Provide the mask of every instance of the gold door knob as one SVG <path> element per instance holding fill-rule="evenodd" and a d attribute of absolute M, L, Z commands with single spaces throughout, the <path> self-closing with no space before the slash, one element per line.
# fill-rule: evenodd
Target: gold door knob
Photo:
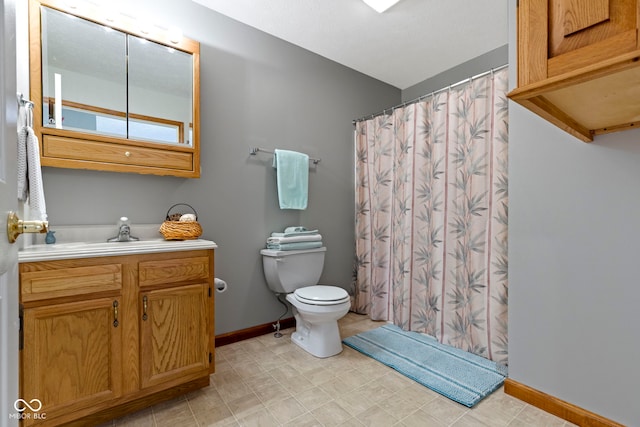
<path fill-rule="evenodd" d="M 19 235 L 23 233 L 46 233 L 48 230 L 48 221 L 21 221 L 15 212 L 9 212 L 7 220 L 7 234 L 9 243 L 14 243 Z"/>

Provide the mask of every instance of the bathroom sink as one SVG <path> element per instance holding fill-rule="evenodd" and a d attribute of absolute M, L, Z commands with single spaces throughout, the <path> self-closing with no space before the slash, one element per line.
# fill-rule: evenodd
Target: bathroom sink
<path fill-rule="evenodd" d="M 190 250 L 218 247 L 213 241 L 200 239 L 180 241 L 167 241 L 161 238 L 135 241 L 119 242 L 64 242 L 52 244 L 39 244 L 26 247 L 18 252 L 19 262 L 27 262 L 63 259 L 110 256 Z"/>
<path fill-rule="evenodd" d="M 63 242 L 52 244 L 38 244 L 24 249 L 29 251 L 33 250 L 36 251 L 47 251 L 74 250 L 86 248 L 92 250 L 107 250 L 114 246 L 126 245 L 133 246 L 146 246 L 159 244 L 164 239 L 151 239 L 147 240 L 143 240 L 122 242 L 87 242 L 83 241 L 79 242 Z"/>

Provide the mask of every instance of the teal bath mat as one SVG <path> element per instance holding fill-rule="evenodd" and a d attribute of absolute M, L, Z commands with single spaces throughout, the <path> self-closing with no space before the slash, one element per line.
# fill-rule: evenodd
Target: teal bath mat
<path fill-rule="evenodd" d="M 344 344 L 394 369 L 409 378 L 448 398 L 468 407 L 472 407 L 489 394 L 501 386 L 506 376 L 503 369 L 494 362 L 466 351 L 441 344 L 432 337 L 414 332 L 407 332 L 394 325 L 387 325 L 343 339 Z"/>

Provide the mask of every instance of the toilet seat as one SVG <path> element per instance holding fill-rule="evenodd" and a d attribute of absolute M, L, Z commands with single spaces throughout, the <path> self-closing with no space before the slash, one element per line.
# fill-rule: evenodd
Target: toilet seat
<path fill-rule="evenodd" d="M 294 296 L 296 300 L 302 303 L 312 305 L 320 305 L 324 306 L 331 305 L 338 305 L 351 300 L 347 292 L 342 288 L 336 286 L 316 285 L 315 286 L 311 286 L 299 288 L 294 291 Z"/>

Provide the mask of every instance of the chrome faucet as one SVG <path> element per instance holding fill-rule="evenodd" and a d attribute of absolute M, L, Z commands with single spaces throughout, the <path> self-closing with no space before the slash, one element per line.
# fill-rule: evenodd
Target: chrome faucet
<path fill-rule="evenodd" d="M 127 217 L 121 217 L 118 223 L 118 235 L 112 238 L 108 238 L 107 242 L 118 242 L 137 241 L 140 239 L 130 234 L 130 227 L 129 222 Z"/>

